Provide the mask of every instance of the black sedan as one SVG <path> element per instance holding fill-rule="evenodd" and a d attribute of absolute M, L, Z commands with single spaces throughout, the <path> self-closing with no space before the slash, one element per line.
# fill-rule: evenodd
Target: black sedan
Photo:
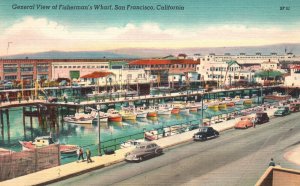
<path fill-rule="evenodd" d="M 204 141 L 208 139 L 208 138 L 217 137 L 219 136 L 219 132 L 214 129 L 211 127 L 200 127 L 199 130 L 199 132 L 198 132 L 193 135 L 193 139 L 196 141 Z"/>

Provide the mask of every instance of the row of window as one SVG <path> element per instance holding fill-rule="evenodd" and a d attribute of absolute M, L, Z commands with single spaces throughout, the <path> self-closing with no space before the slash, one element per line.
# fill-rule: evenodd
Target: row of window
<path fill-rule="evenodd" d="M 80 68 L 90 68 L 94 69 L 95 68 L 99 68 L 104 69 L 102 68 L 108 69 L 108 66 L 92 66 L 88 65 L 86 66 L 54 66 L 54 68 L 73 68 L 71 69 Z"/>
<path fill-rule="evenodd" d="M 5 78 L 3 79 L 11 81 L 16 80 L 17 80 L 17 76 L 15 75 L 8 75 L 3 77 Z M 29 80 L 33 80 L 33 75 L 21 75 L 21 79 L 26 80 L 26 79 Z M 37 77 L 37 79 L 48 79 L 48 75 L 40 74 L 38 74 Z"/>
<path fill-rule="evenodd" d="M 209 67 L 211 68 L 206 70 L 210 71 L 225 71 L 228 69 L 225 67 Z M 241 67 L 229 67 L 228 71 L 238 71 L 240 68 Z"/>
<path fill-rule="evenodd" d="M 166 65 L 135 65 L 131 67 L 136 68 L 160 68 L 158 67 L 165 68 L 193 68 L 197 65 L 193 64 L 182 64 L 184 65 L 178 64 L 168 64 Z"/>

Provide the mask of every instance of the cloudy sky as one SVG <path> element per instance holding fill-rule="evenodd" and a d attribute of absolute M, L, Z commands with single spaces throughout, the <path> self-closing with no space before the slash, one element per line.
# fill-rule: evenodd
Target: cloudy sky
<path fill-rule="evenodd" d="M 69 51 L 86 51 L 109 50 L 123 48 L 174 48 L 207 47 L 252 46 L 285 43 L 300 43 L 300 0 L 294 0 L 183 0 L 84 0 L 0 0 L 0 55 L 38 52 L 54 50 Z M 37 10 L 38 4 L 51 6 L 60 5 L 80 6 L 109 5 L 125 5 L 145 5 L 154 7 L 153 11 L 129 10 L 118 11 L 114 10 L 48 10 Z M 169 11 L 156 10 L 157 5 L 183 6 L 185 10 Z M 12 9 L 17 6 L 33 5 L 35 10 Z"/>

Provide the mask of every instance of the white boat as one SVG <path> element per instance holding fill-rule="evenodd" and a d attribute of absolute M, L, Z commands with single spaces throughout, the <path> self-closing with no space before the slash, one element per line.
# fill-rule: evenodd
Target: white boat
<path fill-rule="evenodd" d="M 100 118 L 100 122 L 108 122 L 108 120 L 109 114 L 103 112 L 99 112 L 100 114 L 99 118 L 100 116 L 99 120 Z M 98 118 L 98 112 L 95 117 L 97 120 Z"/>
<path fill-rule="evenodd" d="M 22 149 L 25 150 L 34 150 L 32 149 L 48 146 L 52 144 L 59 144 L 54 142 L 51 136 L 40 136 L 35 138 L 34 142 L 30 141 L 29 142 L 25 141 L 20 141 L 18 142 L 22 145 Z M 75 153 L 79 148 L 79 146 L 77 145 L 68 145 L 60 144 L 59 146 L 60 150 L 60 153 L 68 154 L 69 153 Z"/>
<path fill-rule="evenodd" d="M 72 115 L 66 116 L 63 118 L 64 122 L 80 124 L 92 124 L 92 123 L 95 118 L 96 114 L 97 113 L 93 111 L 89 114 L 81 113 L 75 113 L 75 115 Z"/>
<path fill-rule="evenodd" d="M 145 110 L 144 107 L 140 107 L 136 108 L 136 111 L 135 111 L 137 115 L 136 117 L 139 118 L 146 118 L 148 113 L 149 112 Z"/>
<path fill-rule="evenodd" d="M 145 140 L 143 139 L 140 139 L 136 140 L 129 140 L 125 142 L 120 145 L 120 148 L 123 148 L 134 147 L 140 144 L 141 143 L 145 142 Z"/>
<path fill-rule="evenodd" d="M 87 94 L 88 97 L 101 96 L 106 96 L 109 94 L 105 91 L 100 92 L 94 91 L 93 90 L 92 94 Z"/>
<path fill-rule="evenodd" d="M 155 109 L 157 110 L 157 114 L 160 115 L 171 115 L 171 112 L 173 108 L 172 109 L 169 105 L 165 104 L 159 104 Z"/>
<path fill-rule="evenodd" d="M 194 102 L 191 102 L 187 104 L 186 107 L 188 109 L 190 110 L 188 111 L 192 111 L 196 112 L 200 106 L 201 105 L 199 105 Z"/>

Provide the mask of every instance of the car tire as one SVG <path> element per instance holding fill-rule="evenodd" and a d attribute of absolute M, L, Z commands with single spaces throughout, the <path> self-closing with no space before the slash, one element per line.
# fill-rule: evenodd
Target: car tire
<path fill-rule="evenodd" d="M 139 158 L 139 162 L 143 161 L 144 159 L 141 155 Z"/>
<path fill-rule="evenodd" d="M 202 141 L 206 141 L 207 139 L 207 137 L 202 137 Z"/>
<path fill-rule="evenodd" d="M 219 135 L 219 134 L 215 132 L 214 135 L 216 137 L 220 136 Z"/>
<path fill-rule="evenodd" d="M 244 128 L 247 129 L 248 127 L 246 124 Z"/>
<path fill-rule="evenodd" d="M 162 154 L 162 150 L 160 149 L 156 149 L 155 151 L 155 155 L 161 155 Z"/>

